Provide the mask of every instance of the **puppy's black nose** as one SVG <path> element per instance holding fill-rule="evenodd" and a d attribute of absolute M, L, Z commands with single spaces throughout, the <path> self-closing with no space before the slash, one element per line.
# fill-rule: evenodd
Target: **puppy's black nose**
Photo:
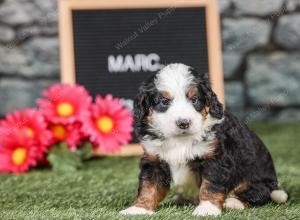
<path fill-rule="evenodd" d="M 188 129 L 189 128 L 191 124 L 191 120 L 185 119 L 180 119 L 176 121 L 176 125 L 181 129 Z"/>

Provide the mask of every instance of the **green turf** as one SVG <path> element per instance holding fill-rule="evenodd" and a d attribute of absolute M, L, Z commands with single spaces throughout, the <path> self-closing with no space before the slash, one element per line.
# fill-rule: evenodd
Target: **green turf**
<path fill-rule="evenodd" d="M 163 219 L 177 220 L 190 219 L 200 219 L 191 216 L 194 205 L 189 205 L 181 207 L 176 207 L 172 202 L 173 191 L 159 207 L 157 212 L 154 216 L 148 217 L 143 216 L 137 217 L 124 217 L 118 215 L 118 211 L 127 207 L 132 204 L 137 190 L 138 158 L 103 158 L 92 160 L 86 163 L 84 168 L 77 172 L 62 174 L 54 173 L 47 169 L 41 170 L 33 170 L 29 174 L 21 175 L 0 175 L 0 220 L 5 219 L 24 219 L 28 220 L 45 219 Z M 254 128 L 268 146 L 274 158 L 281 187 L 288 191 L 290 195 L 288 203 L 283 205 L 269 204 L 260 208 L 253 208 L 241 211 L 225 211 L 220 217 L 212 219 L 300 219 L 300 125 L 293 124 L 281 125 L 256 125 L 251 128 Z"/>

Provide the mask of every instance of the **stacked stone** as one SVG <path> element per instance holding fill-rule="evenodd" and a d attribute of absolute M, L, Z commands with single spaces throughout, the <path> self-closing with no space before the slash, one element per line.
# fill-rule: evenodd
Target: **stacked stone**
<path fill-rule="evenodd" d="M 57 21 L 57 9 L 56 0 L 8 0 L 0 1 L 0 116 L 2 116 L 7 112 L 9 112 L 16 108 L 22 108 L 35 105 L 35 99 L 41 96 L 41 89 L 46 87 L 51 83 L 59 81 L 59 65 Z"/>
<path fill-rule="evenodd" d="M 248 123 L 253 121 L 264 120 L 268 120 L 291 121 L 300 120 L 300 8 L 300 0 L 253 0 L 249 1 L 241 0 L 220 0 L 220 10 L 222 17 L 223 59 L 226 83 L 225 87 L 228 108 L 235 112 Z"/>

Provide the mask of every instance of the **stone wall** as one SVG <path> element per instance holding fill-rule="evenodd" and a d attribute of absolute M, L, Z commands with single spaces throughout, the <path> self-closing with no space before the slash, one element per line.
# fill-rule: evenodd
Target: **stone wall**
<path fill-rule="evenodd" d="M 40 97 L 40 89 L 46 87 L 51 83 L 59 81 L 59 56 L 58 47 L 57 14 L 56 0 L 0 0 L 0 93 L 0 115 L 4 115 L 7 112 L 15 108 L 22 108 L 26 106 L 34 106 L 36 97 Z"/>
<path fill-rule="evenodd" d="M 220 0 L 220 9 L 222 17 L 222 30 L 223 52 L 224 68 L 226 83 L 225 88 L 228 107 L 247 122 L 262 120 L 291 121 L 300 120 L 300 13 L 300 0 Z"/>
<path fill-rule="evenodd" d="M 224 68 L 226 83 L 225 88 L 228 108 L 237 114 L 247 122 L 263 120 L 290 121 L 300 120 L 300 0 L 219 0 L 222 19 L 222 29 Z M 40 89 L 46 87 L 50 84 L 59 81 L 58 38 L 56 0 L 0 0 L 0 116 L 15 108 L 21 108 L 34 105 L 34 100 L 40 96 Z"/>

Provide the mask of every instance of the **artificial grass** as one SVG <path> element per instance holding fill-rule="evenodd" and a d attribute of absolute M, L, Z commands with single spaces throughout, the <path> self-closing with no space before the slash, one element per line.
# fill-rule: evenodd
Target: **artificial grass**
<path fill-rule="evenodd" d="M 159 207 L 157 212 L 154 216 L 125 217 L 118 215 L 119 211 L 131 205 L 134 200 L 137 189 L 138 164 L 139 158 L 109 158 L 99 158 L 86 162 L 82 170 L 70 173 L 58 173 L 52 172 L 48 169 L 44 169 L 34 170 L 27 174 L 19 175 L 0 175 L 0 220 L 9 219 L 23 219 L 27 220 L 46 219 L 107 219 L 111 220 L 118 219 L 168 219 L 173 220 L 200 219 L 191 215 L 195 206 L 189 205 L 178 207 L 172 203 L 172 197 L 174 194 L 172 191 Z M 280 184 L 282 188 L 289 192 L 290 198 L 286 204 L 280 205 L 272 203 L 259 208 L 253 208 L 241 211 L 235 210 L 227 210 L 219 217 L 211 217 L 206 219 L 286 219 L 300 219 L 300 124 L 257 124 L 252 126 L 267 145 L 274 159 Z"/>

